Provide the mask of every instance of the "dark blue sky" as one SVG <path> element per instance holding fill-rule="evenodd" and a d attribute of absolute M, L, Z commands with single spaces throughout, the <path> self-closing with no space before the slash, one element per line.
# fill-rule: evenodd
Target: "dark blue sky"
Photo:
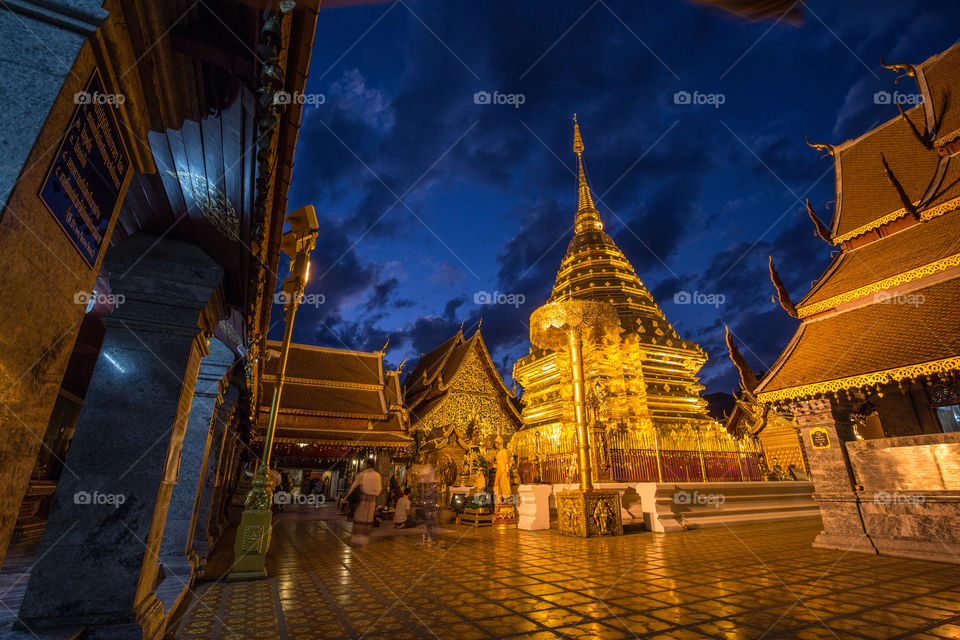
<path fill-rule="evenodd" d="M 290 195 L 291 208 L 313 202 L 322 223 L 307 293 L 315 294 L 298 313 L 294 337 L 298 342 L 372 350 L 391 338 L 387 359 L 395 365 L 406 353 L 409 364 L 452 334 L 462 320 L 471 331 L 482 312 L 484 334 L 508 383 L 513 362 L 529 349 L 526 319 L 547 297 L 571 234 L 577 196 L 571 114 L 579 114 L 591 187 L 606 227 L 682 337 L 701 343 L 711 358 L 700 374 L 708 391 L 732 391 L 737 380 L 723 341 L 723 325 L 729 324 L 751 365 L 759 371 L 771 365 L 798 323 L 773 303 L 766 258 L 771 254 L 795 301 L 829 262 L 831 247 L 815 237 L 802 201 L 807 196 L 826 223 L 834 195 L 832 161 L 805 145 L 802 137 L 839 144 L 898 114 L 894 105 L 875 103 L 876 91 L 916 94 L 915 83 L 879 66 L 881 60 L 917 63 L 955 43 L 960 6 L 954 1 L 810 1 L 801 27 L 770 21 L 751 23 L 693 3 L 625 0 L 559 2 L 527 1 L 405 2 L 321 9 L 306 92 L 324 95 L 323 105 L 305 107 Z M 679 290 L 724 296 L 720 306 L 674 304 Z M 524 295 L 520 306 L 474 304 L 476 292 Z M 523 95 L 521 106 L 475 103 L 478 91 Z M 722 95 L 723 104 L 675 104 L 678 92 Z"/>

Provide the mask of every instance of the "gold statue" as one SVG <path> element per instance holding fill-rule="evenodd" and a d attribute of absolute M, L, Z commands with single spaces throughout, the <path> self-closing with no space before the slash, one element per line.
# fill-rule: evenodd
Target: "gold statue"
<path fill-rule="evenodd" d="M 596 527 L 599 535 L 606 535 L 611 533 L 611 525 L 613 521 L 614 514 L 607 500 L 602 499 L 597 501 L 596 506 L 592 515 Z"/>
<path fill-rule="evenodd" d="M 502 437 L 498 435 L 495 441 L 497 449 L 495 457 L 495 477 L 493 491 L 496 497 L 497 504 L 501 504 L 504 500 L 504 497 L 512 494 L 510 479 L 510 470 L 511 462 L 508 450 L 504 446 Z"/>

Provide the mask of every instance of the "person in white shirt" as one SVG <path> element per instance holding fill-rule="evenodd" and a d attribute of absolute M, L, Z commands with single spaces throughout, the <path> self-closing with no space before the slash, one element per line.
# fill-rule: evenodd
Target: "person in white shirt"
<path fill-rule="evenodd" d="M 360 499 L 353 516 L 354 524 L 373 525 L 376 508 L 376 499 L 382 489 L 382 479 L 380 475 L 375 469 L 375 464 L 372 459 L 368 459 L 365 464 L 365 469 L 357 475 L 348 491 L 348 495 L 353 492 L 355 488 L 359 489 Z"/>
<path fill-rule="evenodd" d="M 397 501 L 395 509 L 394 524 L 394 528 L 407 528 L 411 526 L 409 519 L 409 514 L 411 506 L 409 495 L 411 491 L 409 487 L 405 487 L 400 498 Z"/>

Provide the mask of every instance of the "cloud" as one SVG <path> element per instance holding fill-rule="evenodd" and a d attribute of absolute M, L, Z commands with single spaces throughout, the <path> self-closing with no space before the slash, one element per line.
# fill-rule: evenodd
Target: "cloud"
<path fill-rule="evenodd" d="M 337 109 L 343 113 L 345 117 L 357 120 L 371 129 L 384 134 L 391 132 L 395 124 L 396 116 L 392 106 L 392 101 L 384 92 L 379 89 L 368 86 L 366 81 L 359 69 L 354 68 L 344 71 L 339 79 L 331 85 L 330 94 L 333 103 Z"/>

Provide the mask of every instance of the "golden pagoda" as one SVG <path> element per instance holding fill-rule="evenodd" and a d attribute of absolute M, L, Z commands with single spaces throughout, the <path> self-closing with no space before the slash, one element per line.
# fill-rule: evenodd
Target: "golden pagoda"
<path fill-rule="evenodd" d="M 688 481 L 760 479 L 755 446 L 735 440 L 706 413 L 697 373 L 708 357 L 697 344 L 681 338 L 666 318 L 628 260 L 604 228 L 587 182 L 582 155 L 584 146 L 575 116 L 573 149 L 578 158 L 578 206 L 575 219 L 575 232 L 560 266 L 549 303 L 579 298 L 612 303 L 618 313 L 621 331 L 619 344 L 585 345 L 583 355 L 591 440 L 592 465 L 598 481 Z M 532 463 L 541 482 L 565 482 L 576 476 L 574 409 L 570 369 L 556 352 L 534 347 L 514 365 L 513 376 L 523 387 L 523 427 L 510 445 L 519 458 Z"/>

